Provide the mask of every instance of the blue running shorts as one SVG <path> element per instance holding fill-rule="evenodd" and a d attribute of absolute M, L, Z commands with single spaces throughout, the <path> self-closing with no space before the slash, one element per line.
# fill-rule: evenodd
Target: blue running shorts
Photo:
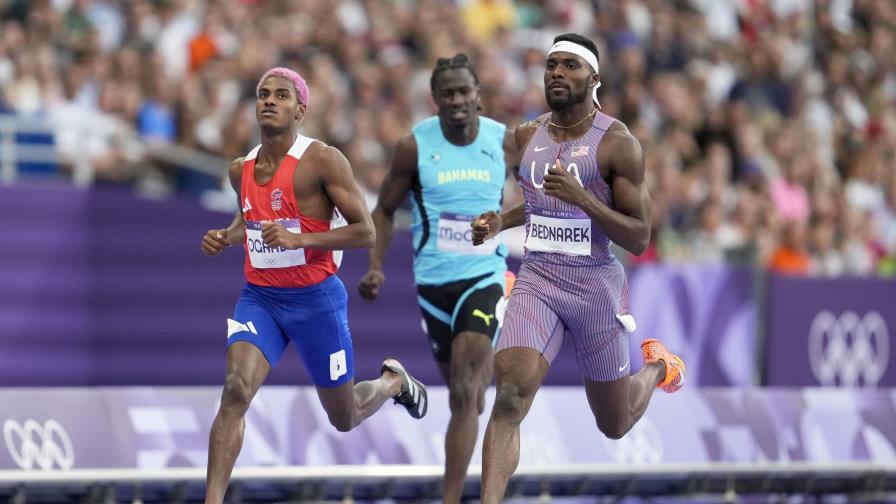
<path fill-rule="evenodd" d="M 228 320 L 228 347 L 238 341 L 245 341 L 257 347 L 264 355 L 272 368 L 276 366 L 289 341 L 293 341 L 316 387 L 337 387 L 352 380 L 354 374 L 352 345 L 347 316 L 347 293 L 343 284 L 337 276 L 333 275 L 318 284 L 299 288 L 262 287 L 247 283 L 243 288 L 232 318 Z"/>

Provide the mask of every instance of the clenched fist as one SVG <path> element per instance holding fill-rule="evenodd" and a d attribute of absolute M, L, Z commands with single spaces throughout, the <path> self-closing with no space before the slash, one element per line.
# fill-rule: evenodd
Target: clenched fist
<path fill-rule="evenodd" d="M 378 270 L 369 270 L 362 278 L 359 283 L 358 290 L 362 298 L 371 301 L 377 297 L 379 290 L 384 281 L 384 274 Z"/>
<path fill-rule="evenodd" d="M 300 234 L 291 232 L 277 222 L 266 221 L 262 223 L 262 238 L 265 244 L 273 248 L 281 247 L 287 249 L 294 250 L 302 247 L 302 239 Z"/>
<path fill-rule="evenodd" d="M 587 193 L 579 179 L 562 167 L 558 159 L 544 176 L 544 183 L 543 187 L 545 194 L 555 197 L 563 201 L 574 205 L 581 206 L 583 200 L 587 198 Z"/>
<path fill-rule="evenodd" d="M 207 231 L 202 240 L 201 249 L 203 253 L 209 256 L 214 256 L 221 252 L 225 248 L 230 246 L 231 244 L 227 236 L 227 229 L 213 229 L 208 231 Z"/>
<path fill-rule="evenodd" d="M 500 215 L 493 211 L 489 211 L 482 214 L 472 222 L 473 234 L 472 240 L 474 245 L 481 245 L 485 241 L 494 237 L 501 231 L 502 219 Z"/>

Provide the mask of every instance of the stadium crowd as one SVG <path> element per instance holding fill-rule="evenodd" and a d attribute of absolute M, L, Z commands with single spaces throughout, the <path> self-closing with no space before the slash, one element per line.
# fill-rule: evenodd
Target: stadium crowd
<path fill-rule="evenodd" d="M 0 3 L 0 112 L 46 117 L 56 128 L 56 146 L 64 156 L 88 156 L 98 179 L 127 185 L 170 180 L 171 174 L 146 154 L 146 143 L 178 143 L 228 159 L 244 155 L 258 140 L 254 117 L 254 89 L 264 70 L 281 64 L 299 70 L 308 79 L 312 99 L 302 131 L 338 147 L 345 153 L 372 201 L 385 174 L 394 144 L 415 122 L 434 112 L 429 96 L 429 76 L 436 58 L 466 51 L 475 63 L 481 83 L 484 113 L 512 127 L 546 112 L 542 80 L 545 51 L 556 33 L 579 32 L 594 38 L 600 50 L 602 111 L 624 121 L 644 146 L 652 200 L 653 240 L 648 252 L 629 262 L 688 261 L 758 264 L 791 274 L 896 276 L 896 57 L 896 2 L 889 0 L 285 0 L 129 0 L 8 0 Z M 520 202 L 520 193 L 508 183 L 507 206 Z"/>

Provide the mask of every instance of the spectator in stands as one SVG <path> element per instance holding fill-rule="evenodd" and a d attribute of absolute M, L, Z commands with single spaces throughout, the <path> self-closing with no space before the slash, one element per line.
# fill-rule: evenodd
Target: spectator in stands
<path fill-rule="evenodd" d="M 891 160 L 891 168 L 888 173 L 887 192 L 886 203 L 879 208 L 873 215 L 873 223 L 875 231 L 875 237 L 879 249 L 884 253 L 879 263 L 879 273 L 883 276 L 896 276 L 896 169 L 892 169 L 893 165 Z"/>
<path fill-rule="evenodd" d="M 845 271 L 845 263 L 844 258 L 837 244 L 836 227 L 834 223 L 824 219 L 814 219 L 810 226 L 810 246 L 812 259 L 810 271 L 813 275 L 826 277 L 839 276 Z"/>
<path fill-rule="evenodd" d="M 808 194 L 804 186 L 804 175 L 806 171 L 806 162 L 805 158 L 794 153 L 793 157 L 789 155 L 780 158 L 779 170 L 781 175 L 773 179 L 770 184 L 770 194 L 777 213 L 781 218 L 807 223 L 810 211 Z"/>
<path fill-rule="evenodd" d="M 148 90 L 148 95 L 139 108 L 136 120 L 139 134 L 148 141 L 177 142 L 178 134 L 174 105 L 173 88 L 170 82 L 162 73 L 151 76 L 152 82 Z"/>
<path fill-rule="evenodd" d="M 596 40 L 605 66 L 616 69 L 603 85 L 605 112 L 625 120 L 644 147 L 653 201 L 666 213 L 654 212 L 657 225 L 648 260 L 688 260 L 683 238 L 699 230 L 697 210 L 710 192 L 721 202 L 725 214 L 718 230 L 723 235 L 738 227 L 740 196 L 748 188 L 758 208 L 756 264 L 766 264 L 777 247 L 777 221 L 784 218 L 835 223 L 835 242 L 861 261 L 850 271 L 871 273 L 885 266 L 894 252 L 884 237 L 893 213 L 887 213 L 887 172 L 893 172 L 896 137 L 896 36 L 896 2 L 720 2 L 709 0 L 611 0 L 573 1 L 489 0 L 394 2 L 387 0 L 303 0 L 299 2 L 136 0 L 125 2 L 65 0 L 50 2 L 0 2 L 0 96 L 15 113 L 40 117 L 77 104 L 99 125 L 88 150 L 105 143 L 112 157 L 96 156 L 97 173 L 110 173 L 103 159 L 115 159 L 112 180 L 137 184 L 148 173 L 166 173 L 169 186 L 183 183 L 177 172 L 156 170 L 165 164 L 140 154 L 136 139 L 172 142 L 230 159 L 259 142 L 242 126 L 253 99 L 253 78 L 269 67 L 287 63 L 309 76 L 324 101 L 345 106 L 314 109 L 302 128 L 347 152 L 372 204 L 397 135 L 433 112 L 429 105 L 428 73 L 437 55 L 464 52 L 480 64 L 484 113 L 512 127 L 545 112 L 540 80 L 547 35 L 564 31 L 582 31 Z M 864 231 L 835 207 L 841 196 L 875 224 Z M 511 184 L 504 200 L 509 206 L 519 202 L 519 190 Z M 58 142 L 64 148 L 71 133 L 60 131 Z M 724 149 L 728 149 L 728 174 L 723 177 Z"/>
<path fill-rule="evenodd" d="M 853 208 L 846 207 L 843 212 L 841 228 L 843 236 L 843 250 L 846 266 L 845 272 L 854 275 L 868 275 L 875 271 L 876 259 L 872 248 L 871 225 L 868 212 Z"/>
<path fill-rule="evenodd" d="M 772 255 L 769 265 L 770 269 L 775 272 L 793 275 L 806 275 L 810 273 L 811 263 L 811 258 L 806 250 L 806 223 L 798 220 L 787 220 L 783 222 L 781 233 L 781 243 Z"/>
<path fill-rule="evenodd" d="M 735 196 L 736 201 L 733 208 L 722 223 L 717 233 L 717 239 L 724 252 L 727 261 L 742 265 L 752 264 L 756 260 L 757 250 L 756 240 L 759 229 L 759 198 L 750 190 L 746 188 L 740 188 Z"/>
<path fill-rule="evenodd" d="M 463 19 L 471 34 L 481 40 L 490 41 L 498 30 L 512 28 L 516 21 L 516 14 L 513 2 L 509 0 L 472 0 L 463 7 Z"/>
<path fill-rule="evenodd" d="M 723 248 L 720 242 L 720 233 L 725 213 L 721 203 L 717 198 L 707 197 L 700 205 L 697 210 L 698 227 L 691 235 L 688 240 L 689 246 L 688 259 L 706 263 L 720 263 L 723 258 Z"/>

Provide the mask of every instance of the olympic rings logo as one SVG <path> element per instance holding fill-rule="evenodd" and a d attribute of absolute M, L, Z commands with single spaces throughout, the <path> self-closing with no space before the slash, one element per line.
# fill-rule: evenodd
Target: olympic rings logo
<path fill-rule="evenodd" d="M 37 467 L 42 470 L 47 471 L 53 469 L 54 465 L 66 470 L 72 468 L 74 464 L 74 453 L 71 441 L 68 435 L 61 425 L 55 420 L 49 419 L 42 425 L 31 419 L 26 420 L 23 425 L 14 420 L 8 419 L 3 423 L 3 433 L 6 446 L 12 458 L 20 468 L 27 470 Z"/>
<path fill-rule="evenodd" d="M 844 386 L 874 386 L 880 381 L 887 369 L 889 356 L 889 332 L 885 321 L 878 311 L 870 311 L 860 318 L 854 311 L 846 311 L 838 317 L 828 310 L 817 313 L 810 327 L 808 347 L 810 364 L 814 375 L 822 385 L 829 386 L 839 385 Z"/>

